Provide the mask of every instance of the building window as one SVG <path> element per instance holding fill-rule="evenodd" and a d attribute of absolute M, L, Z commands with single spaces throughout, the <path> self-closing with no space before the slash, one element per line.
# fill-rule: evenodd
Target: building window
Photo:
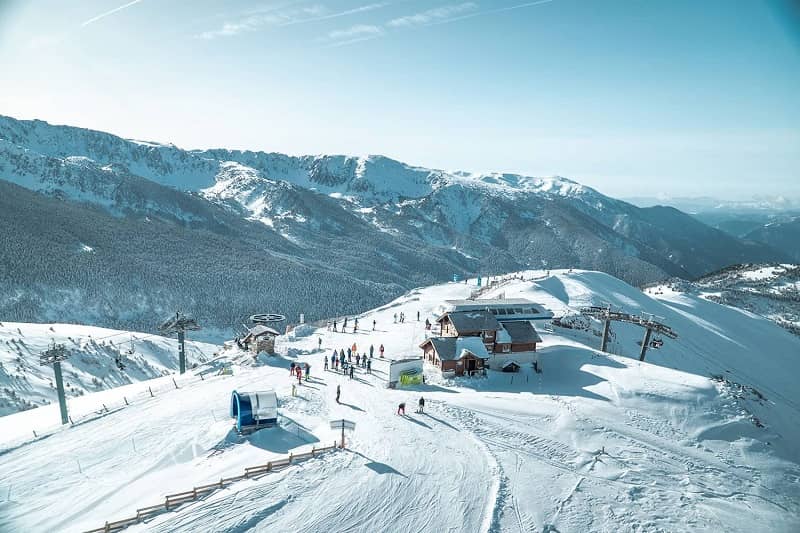
<path fill-rule="evenodd" d="M 505 353 L 509 353 L 511 350 L 511 345 L 509 344 L 503 344 L 502 347 L 502 352 Z"/>

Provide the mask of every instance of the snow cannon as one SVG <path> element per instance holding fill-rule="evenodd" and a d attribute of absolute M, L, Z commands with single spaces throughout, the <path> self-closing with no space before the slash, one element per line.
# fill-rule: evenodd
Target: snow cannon
<path fill-rule="evenodd" d="M 247 434 L 266 427 L 271 427 L 277 424 L 277 396 L 274 390 L 251 392 L 240 392 L 233 390 L 231 398 L 231 409 L 230 416 L 235 419 L 235 427 L 240 434 Z"/>

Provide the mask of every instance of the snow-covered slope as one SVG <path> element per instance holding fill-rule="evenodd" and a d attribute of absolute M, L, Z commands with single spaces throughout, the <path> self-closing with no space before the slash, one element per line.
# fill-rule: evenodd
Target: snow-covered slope
<path fill-rule="evenodd" d="M 304 336 L 281 338 L 277 348 L 285 355 L 256 366 L 234 365 L 234 374 L 193 381 L 154 398 L 145 397 L 120 410 L 0 454 L 0 494 L 8 494 L 0 506 L 0 529 L 77 531 L 134 514 L 136 508 L 160 502 L 164 495 L 240 473 L 242 468 L 337 438 L 327 421 L 343 417 L 357 422 L 347 450 L 327 454 L 265 477 L 243 481 L 131 529 L 135 531 L 654 531 L 797 531 L 800 524 L 800 454 L 795 444 L 800 438 L 800 399 L 792 381 L 799 367 L 800 340 L 764 318 L 679 292 L 648 295 L 606 274 L 558 271 L 546 278 L 543 272 L 523 272 L 524 280 L 507 280 L 482 296 L 530 297 L 563 316 L 575 313 L 582 305 L 609 303 L 631 312 L 655 312 L 680 335 L 638 362 L 639 328 L 614 326 L 613 356 L 596 352 L 598 324 L 587 323 L 589 330 L 538 327 L 543 338 L 539 353 L 542 375 L 527 367 L 512 375 L 490 371 L 488 377 L 443 380 L 426 368 L 427 384 L 410 389 L 385 389 L 386 363 L 376 358 L 371 376 L 359 368 L 354 379 L 321 369 L 322 356 L 357 342 L 359 353 L 384 343 L 389 358 L 419 355 L 425 319 L 434 316 L 444 299 L 468 297 L 476 281 L 417 289 L 380 308 L 360 315 L 361 325 L 376 323 L 375 331 L 332 333 L 323 328 Z M 281 426 L 241 438 L 231 433 L 226 414 L 231 390 L 277 389 Z M 31 429 L 58 415 L 54 405 L 0 418 L 0 437 L 9 427 Z M 312 379 L 291 396 L 290 360 L 311 363 Z M 425 415 L 411 412 L 421 394 L 427 399 Z M 394 414 L 400 401 L 408 403 L 409 417 Z M 395 324 L 392 316 L 403 311 L 407 322 Z M 341 387 L 341 404 L 335 401 L 336 386 Z M 89 403 L 91 394 L 73 401 Z"/>
<path fill-rule="evenodd" d="M 795 334 L 800 335 L 800 266 L 788 264 L 742 264 L 729 267 L 709 274 L 691 282 L 677 280 L 647 287 L 646 293 L 658 295 L 675 290 L 694 293 L 712 301 L 746 310 L 768 318 Z"/>
<path fill-rule="evenodd" d="M 156 335 L 69 324 L 38 324 L 3 322 L 0 326 L 0 416 L 39 406 L 57 402 L 53 369 L 39 365 L 39 356 L 53 342 L 65 345 L 70 358 L 62 364 L 66 393 L 69 398 L 173 373 L 178 370 L 177 341 Z M 212 344 L 189 342 L 186 347 L 189 365 L 206 362 L 219 347 Z"/>

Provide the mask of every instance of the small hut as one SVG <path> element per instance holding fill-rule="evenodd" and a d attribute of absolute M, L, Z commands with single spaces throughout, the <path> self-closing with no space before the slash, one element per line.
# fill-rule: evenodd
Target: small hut
<path fill-rule="evenodd" d="M 249 330 L 247 334 L 241 341 L 244 346 L 255 355 L 264 352 L 270 354 L 274 354 L 275 339 L 280 333 L 274 329 L 261 324 L 258 324 Z"/>
<path fill-rule="evenodd" d="M 277 396 L 275 390 L 270 390 L 255 392 L 238 392 L 233 390 L 231 400 L 231 417 L 235 419 L 235 426 L 240 433 L 254 431 L 263 427 L 274 426 L 277 422 Z"/>
<path fill-rule="evenodd" d="M 512 360 L 508 361 L 502 365 L 502 372 L 510 372 L 515 373 L 519 371 L 521 367 L 519 364 Z"/>

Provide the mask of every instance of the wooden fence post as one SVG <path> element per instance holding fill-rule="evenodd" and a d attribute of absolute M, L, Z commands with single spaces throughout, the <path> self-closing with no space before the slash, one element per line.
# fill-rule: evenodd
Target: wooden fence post
<path fill-rule="evenodd" d="M 176 382 L 174 376 L 172 379 L 176 389 L 178 389 L 178 386 Z"/>
<path fill-rule="evenodd" d="M 154 395 L 152 390 L 150 386 L 148 386 L 148 389 L 150 393 L 151 397 L 155 396 Z"/>

